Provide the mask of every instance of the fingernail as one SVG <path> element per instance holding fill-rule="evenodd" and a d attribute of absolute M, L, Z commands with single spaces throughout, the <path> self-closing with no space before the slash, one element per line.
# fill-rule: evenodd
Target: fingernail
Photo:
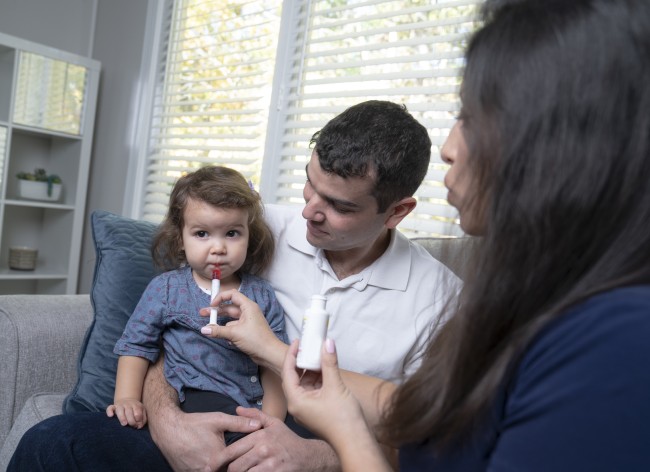
<path fill-rule="evenodd" d="M 262 427 L 261 426 L 261 424 L 259 420 L 257 420 L 251 419 L 249 423 L 250 426 L 256 428 Z"/>
<path fill-rule="evenodd" d="M 205 326 L 201 328 L 201 333 L 204 334 L 208 335 L 212 334 L 212 328 L 208 327 L 209 326 Z"/>
<path fill-rule="evenodd" d="M 327 338 L 325 344 L 326 351 L 331 354 L 335 352 L 335 344 L 333 339 L 329 338 Z"/>

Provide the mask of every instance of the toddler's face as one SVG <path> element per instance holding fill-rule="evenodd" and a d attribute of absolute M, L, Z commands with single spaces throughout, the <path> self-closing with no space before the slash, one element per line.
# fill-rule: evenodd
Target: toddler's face
<path fill-rule="evenodd" d="M 206 288 L 210 287 L 213 269 L 218 265 L 221 271 L 221 280 L 226 281 L 245 263 L 249 238 L 248 211 L 241 209 L 235 209 L 219 208 L 202 201 L 189 199 L 184 211 L 184 227 L 182 233 L 182 244 L 188 264 L 192 267 L 196 276 L 200 278 L 199 283 Z M 201 281 L 207 282 L 202 285 Z"/>

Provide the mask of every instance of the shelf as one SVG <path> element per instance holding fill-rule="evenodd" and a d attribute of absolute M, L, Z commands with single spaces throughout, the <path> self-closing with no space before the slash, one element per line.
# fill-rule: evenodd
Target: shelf
<path fill-rule="evenodd" d="M 49 271 L 46 269 L 38 270 L 40 269 L 30 270 L 17 270 L 6 267 L 0 267 L 0 280 L 63 280 L 67 278 L 68 274 L 54 271 Z"/>
<path fill-rule="evenodd" d="M 84 214 L 92 145 L 95 109 L 99 82 L 100 63 L 87 57 L 75 55 L 0 33 L 0 294 L 76 294 L 84 221 Z M 58 175 L 62 181 L 61 197 L 56 201 L 20 199 L 18 174 L 22 172 L 33 173 L 36 169 L 44 169 L 47 174 Z M 9 269 L 9 248 L 17 246 L 38 249 L 35 270 Z"/>
<path fill-rule="evenodd" d="M 66 140 L 80 141 L 83 137 L 79 135 L 71 134 L 66 133 L 49 129 L 36 127 L 17 124 L 13 124 L 13 132 L 15 133 L 28 135 L 42 137 L 54 137 Z"/>
<path fill-rule="evenodd" d="M 79 156 L 81 152 L 82 142 L 76 137 L 63 136 L 49 132 L 47 134 L 21 128 L 17 129 L 13 127 L 10 142 L 10 156 L 7 175 L 6 190 L 5 196 L 8 201 L 24 201 L 18 199 L 18 182 L 15 176 L 20 172 L 32 172 L 37 168 L 44 168 L 48 174 L 57 174 L 63 179 L 63 193 L 61 201 L 57 203 L 73 206 L 77 199 L 77 181 L 75 177 L 79 170 Z"/>
<path fill-rule="evenodd" d="M 51 203 L 43 201 L 33 200 L 28 200 L 9 199 L 5 200 L 5 206 L 15 206 L 37 208 L 49 209 L 66 211 L 70 211 L 76 208 L 72 205 L 63 204 L 57 203 Z"/>
<path fill-rule="evenodd" d="M 7 278 L 0 277 L 0 294 L 4 295 L 9 294 L 60 294 L 68 292 L 67 287 L 67 280 L 58 278 L 56 279 L 16 279 L 15 277 Z"/>

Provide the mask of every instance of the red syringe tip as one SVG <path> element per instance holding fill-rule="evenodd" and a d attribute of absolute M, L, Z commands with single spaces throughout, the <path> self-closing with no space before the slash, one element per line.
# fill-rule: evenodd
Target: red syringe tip
<path fill-rule="evenodd" d="M 220 280 L 221 276 L 221 272 L 219 268 L 218 267 L 214 269 L 212 273 L 212 277 L 213 281 L 215 279 Z"/>

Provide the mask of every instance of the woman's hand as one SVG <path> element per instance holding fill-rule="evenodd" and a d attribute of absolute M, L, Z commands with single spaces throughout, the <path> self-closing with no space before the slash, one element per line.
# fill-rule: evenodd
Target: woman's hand
<path fill-rule="evenodd" d="M 287 346 L 278 339 L 271 329 L 266 319 L 257 304 L 235 289 L 221 292 L 212 300 L 211 307 L 218 306 L 220 315 L 235 319 L 224 326 L 210 324 L 201 328 L 201 333 L 209 337 L 225 339 L 231 342 L 239 349 L 248 355 L 258 364 L 268 368 L 279 375 Z M 206 317 L 210 315 L 210 308 L 201 308 L 200 315 Z"/>
<path fill-rule="evenodd" d="M 322 354 L 322 373 L 308 371 L 304 373 L 296 368 L 296 358 L 298 350 L 298 341 L 293 342 L 286 356 L 282 372 L 282 384 L 288 403 L 289 412 L 301 423 L 328 442 L 339 434 L 346 423 L 359 422 L 365 425 L 365 421 L 359 403 L 342 380 L 338 367 L 338 363 L 333 340 L 328 339 L 323 343 Z"/>
<path fill-rule="evenodd" d="M 360 404 L 343 381 L 339 370 L 334 340 L 328 339 L 323 343 L 321 359 L 321 373 L 308 372 L 300 373 L 296 368 L 296 358 L 298 350 L 298 341 L 293 342 L 286 355 L 282 371 L 283 389 L 287 398 L 289 412 L 301 423 L 320 437 L 330 443 L 337 453 L 344 471 L 366 470 L 381 471 L 391 470 L 379 446 L 367 425 Z"/>

